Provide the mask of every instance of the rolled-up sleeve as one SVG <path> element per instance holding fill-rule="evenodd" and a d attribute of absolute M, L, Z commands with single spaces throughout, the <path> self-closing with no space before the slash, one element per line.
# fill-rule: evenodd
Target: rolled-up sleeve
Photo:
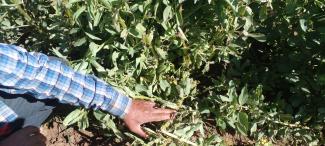
<path fill-rule="evenodd" d="M 120 93 L 111 86 L 93 75 L 89 75 L 78 72 L 75 71 L 64 63 L 56 59 L 50 59 L 47 55 L 40 53 L 28 52 L 24 49 L 19 47 L 0 43 L 0 85 L 19 90 L 22 90 L 32 94 L 35 98 L 42 99 L 56 98 L 61 102 L 94 109 L 100 109 L 108 112 L 121 118 L 127 113 L 130 107 L 132 100 L 128 97 Z"/>

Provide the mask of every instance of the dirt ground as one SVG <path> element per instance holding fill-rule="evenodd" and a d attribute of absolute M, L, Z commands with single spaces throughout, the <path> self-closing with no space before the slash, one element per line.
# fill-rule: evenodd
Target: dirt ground
<path fill-rule="evenodd" d="M 80 131 L 76 130 L 73 128 L 67 128 L 64 126 L 63 125 L 58 118 L 57 118 L 52 121 L 45 124 L 41 127 L 41 133 L 45 135 L 47 138 L 47 146 L 90 146 L 90 142 L 88 141 L 89 137 L 91 137 L 94 135 L 90 132 L 86 131 Z"/>
<path fill-rule="evenodd" d="M 78 130 L 72 127 L 67 128 L 62 124 L 62 120 L 59 118 L 53 118 L 53 119 L 42 126 L 40 131 L 47 139 L 47 146 L 107 146 L 124 145 L 128 145 L 127 142 L 123 142 L 117 143 L 110 138 L 108 137 L 103 136 L 103 134 L 96 131 Z"/>
<path fill-rule="evenodd" d="M 47 138 L 47 146 L 104 146 L 127 145 L 131 145 L 127 142 L 131 139 L 120 142 L 116 142 L 114 139 L 107 137 L 103 136 L 104 134 L 100 132 L 95 129 L 79 130 L 73 127 L 65 127 L 62 123 L 63 119 L 59 117 L 64 117 L 74 109 L 74 107 L 63 105 L 65 106 L 60 106 L 56 108 L 49 119 L 46 123 L 42 125 L 41 130 L 42 134 L 44 134 Z M 217 134 L 221 136 L 225 144 L 230 146 L 235 145 L 254 145 L 254 142 L 247 138 L 243 136 L 237 134 L 233 132 L 227 133 L 220 131 L 214 127 L 215 123 L 210 121 L 206 121 L 205 131 L 208 132 L 205 134 L 210 135 Z M 276 146 L 281 145 L 288 145 L 283 142 L 277 142 Z"/>
<path fill-rule="evenodd" d="M 63 126 L 61 118 L 55 117 L 41 127 L 41 131 L 47 138 L 47 146 L 101 146 L 124 145 L 130 145 L 126 142 L 120 143 L 115 143 L 108 139 L 107 140 L 101 135 L 93 131 L 92 132 L 85 130 L 80 131 L 71 127 L 67 128 Z M 227 145 L 254 145 L 254 143 L 248 139 L 242 136 L 236 134 L 224 133 L 223 135 L 222 133 L 222 138 L 226 144 Z M 208 127 L 209 132 L 214 133 L 221 133 L 214 129 L 209 129 Z"/>

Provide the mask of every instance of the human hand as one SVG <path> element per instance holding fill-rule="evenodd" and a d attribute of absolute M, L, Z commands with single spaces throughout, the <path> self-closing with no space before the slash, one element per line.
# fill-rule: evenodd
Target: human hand
<path fill-rule="evenodd" d="M 136 134 L 144 138 L 148 138 L 148 135 L 142 130 L 141 125 L 145 123 L 162 121 L 167 120 L 173 119 L 175 116 L 176 111 L 175 110 L 160 108 L 155 108 L 155 103 L 153 102 L 141 100 L 133 100 L 130 108 L 128 113 L 125 115 L 124 119 L 123 119 L 129 129 Z"/>
<path fill-rule="evenodd" d="M 2 141 L 1 140 L 0 146 L 46 146 L 46 137 L 40 133 L 39 128 L 31 126 L 30 126 L 23 128 L 12 134 L 7 138 Z"/>

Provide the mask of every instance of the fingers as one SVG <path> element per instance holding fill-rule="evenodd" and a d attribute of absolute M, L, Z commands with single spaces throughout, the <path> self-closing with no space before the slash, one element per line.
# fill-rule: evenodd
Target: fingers
<path fill-rule="evenodd" d="M 156 105 L 156 103 L 151 101 L 146 101 L 145 103 L 150 106 L 152 106 L 152 107 Z"/>
<path fill-rule="evenodd" d="M 148 101 L 140 101 L 142 102 L 142 106 L 149 107 L 150 108 L 154 108 L 156 104 L 154 103 L 156 102 Z"/>
<path fill-rule="evenodd" d="M 169 109 L 159 108 L 154 110 L 151 112 L 156 113 L 164 113 L 169 114 L 174 113 L 177 111 L 175 110 Z"/>
<path fill-rule="evenodd" d="M 167 120 L 173 119 L 173 114 L 171 113 L 154 113 L 149 116 L 148 117 L 145 122 L 145 123 L 152 122 L 157 122 Z"/>
<path fill-rule="evenodd" d="M 151 120 L 147 122 L 156 122 L 160 121 L 169 120 L 175 118 L 176 112 L 175 110 L 169 109 L 158 108 L 158 109 L 153 110 L 151 115 L 149 119 Z"/>
<path fill-rule="evenodd" d="M 155 108 L 155 103 L 150 101 L 137 100 L 133 100 L 132 103 L 129 113 L 127 113 L 123 119 L 129 129 L 134 133 L 144 138 L 147 138 L 148 136 L 142 129 L 140 125 L 151 122 L 155 122 L 173 119 L 175 117 L 176 111 L 171 109 L 157 108 Z"/>
<path fill-rule="evenodd" d="M 129 127 L 130 131 L 131 131 L 136 134 L 144 138 L 147 138 L 148 136 L 142 129 L 140 125 L 138 124 L 136 125 L 135 125 L 131 127 Z"/>
<path fill-rule="evenodd" d="M 155 102 L 142 100 L 134 100 L 133 103 L 134 104 L 137 106 L 139 106 L 152 108 L 157 104 Z"/>

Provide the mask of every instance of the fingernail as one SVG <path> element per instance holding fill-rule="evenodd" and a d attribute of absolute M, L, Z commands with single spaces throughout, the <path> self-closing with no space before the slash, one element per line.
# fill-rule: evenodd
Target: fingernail
<path fill-rule="evenodd" d="M 148 139 L 149 136 L 147 135 L 146 134 L 144 138 L 147 139 Z"/>
<path fill-rule="evenodd" d="M 177 113 L 178 112 L 173 112 L 175 113 L 171 113 L 170 118 L 170 119 L 174 119 L 176 117 Z"/>

